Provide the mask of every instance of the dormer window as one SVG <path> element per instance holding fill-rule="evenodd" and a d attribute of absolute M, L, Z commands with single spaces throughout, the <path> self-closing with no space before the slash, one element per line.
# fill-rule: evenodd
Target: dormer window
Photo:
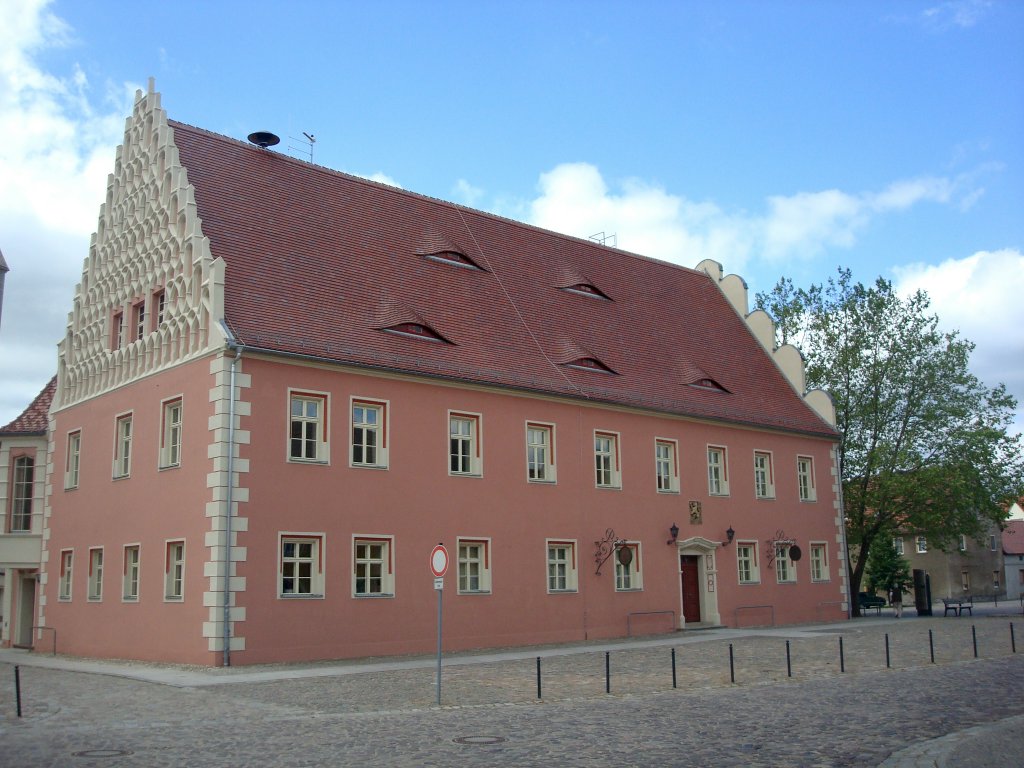
<path fill-rule="evenodd" d="M 426 254 L 426 258 L 435 261 L 474 270 L 485 271 L 475 261 L 465 254 L 458 251 L 449 249 L 428 254 Z"/>
<path fill-rule="evenodd" d="M 711 378 L 702 378 L 688 384 L 692 387 L 717 392 L 729 393 L 727 390 Z"/>
<path fill-rule="evenodd" d="M 432 341 L 446 343 L 450 342 L 428 326 L 418 323 L 408 322 L 410 323 L 403 323 L 389 327 L 380 329 L 385 332 L 397 335 Z"/>
<path fill-rule="evenodd" d="M 568 367 L 590 372 L 598 372 L 612 374 L 616 374 L 613 370 L 594 357 L 582 357 L 564 364 Z"/>
<path fill-rule="evenodd" d="M 563 287 L 562 290 L 584 296 L 606 300 L 612 300 L 606 294 L 601 291 L 595 286 L 589 283 L 583 282 Z"/>

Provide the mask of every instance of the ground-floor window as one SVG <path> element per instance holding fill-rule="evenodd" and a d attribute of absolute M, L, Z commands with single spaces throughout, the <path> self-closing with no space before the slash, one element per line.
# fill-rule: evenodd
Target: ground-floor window
<path fill-rule="evenodd" d="M 353 594 L 360 597 L 385 596 L 394 596 L 393 575 L 393 537 L 358 536 L 353 538 L 353 556 L 354 560 L 353 577 Z"/>

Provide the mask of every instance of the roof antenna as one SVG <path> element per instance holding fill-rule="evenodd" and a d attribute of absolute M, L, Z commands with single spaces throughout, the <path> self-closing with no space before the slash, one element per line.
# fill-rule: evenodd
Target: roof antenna
<path fill-rule="evenodd" d="M 613 247 L 617 247 L 617 233 L 611 233 L 607 234 L 603 231 L 589 235 L 588 239 L 603 245 Z"/>
<path fill-rule="evenodd" d="M 313 163 L 313 145 L 317 142 L 314 135 L 303 131 L 302 135 L 305 139 L 289 136 L 290 141 L 296 142 L 303 146 L 294 146 L 290 144 L 288 148 L 291 151 L 301 151 L 308 154 L 310 163 Z"/>
<path fill-rule="evenodd" d="M 276 145 L 280 142 L 280 138 L 271 132 L 263 131 L 257 131 L 248 135 L 248 141 L 264 149 Z"/>

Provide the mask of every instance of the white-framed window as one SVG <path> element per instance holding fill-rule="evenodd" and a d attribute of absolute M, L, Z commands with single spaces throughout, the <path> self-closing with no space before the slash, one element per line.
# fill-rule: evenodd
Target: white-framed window
<path fill-rule="evenodd" d="M 754 475 L 755 497 L 761 499 L 775 499 L 774 475 L 773 470 L 772 453 L 765 451 L 754 451 Z"/>
<path fill-rule="evenodd" d="M 642 589 L 641 550 L 640 542 L 634 541 L 627 541 L 618 548 L 613 556 L 615 560 L 615 585 L 616 591 L 637 591 Z M 629 552 L 628 556 L 621 556 L 624 550 Z M 625 564 L 623 560 L 629 560 Z"/>
<path fill-rule="evenodd" d="M 813 458 L 808 456 L 797 456 L 797 471 L 798 489 L 799 501 L 810 502 L 816 501 L 816 489 Z"/>
<path fill-rule="evenodd" d="M 165 568 L 165 585 L 164 596 L 166 601 L 184 601 L 185 541 L 166 541 Z"/>
<path fill-rule="evenodd" d="M 124 546 L 123 557 L 123 569 L 122 600 L 127 601 L 135 601 L 139 600 L 140 558 L 140 545 L 134 544 Z"/>
<path fill-rule="evenodd" d="M 710 495 L 717 496 L 729 496 L 729 490 L 727 460 L 727 448 L 720 446 L 709 446 L 707 448 L 708 482 L 708 490 Z"/>
<path fill-rule="evenodd" d="M 552 483 L 556 481 L 555 449 L 555 429 L 553 424 L 534 422 L 526 422 L 527 478 L 529 482 Z"/>
<path fill-rule="evenodd" d="M 159 465 L 161 469 L 180 466 L 181 460 L 183 403 L 181 396 L 164 402 L 163 401 L 161 419 L 161 439 L 159 461 Z"/>
<path fill-rule="evenodd" d="M 350 462 L 352 467 L 388 468 L 388 401 L 378 401 L 359 398 L 351 398 L 351 421 Z"/>
<path fill-rule="evenodd" d="M 166 309 L 166 294 L 165 289 L 161 288 L 153 292 L 152 297 L 152 313 L 153 317 L 152 326 L 152 330 L 157 330 L 164 321 Z"/>
<path fill-rule="evenodd" d="M 81 450 L 81 439 L 82 435 L 81 430 L 76 430 L 69 433 L 67 437 L 67 451 L 65 471 L 65 489 L 73 489 L 79 487 Z"/>
<path fill-rule="evenodd" d="M 997 552 L 997 537 L 994 535 L 990 535 L 989 539 L 989 545 L 990 551 Z"/>
<path fill-rule="evenodd" d="M 132 425 L 132 413 L 120 415 L 116 418 L 115 431 L 115 442 L 113 468 L 113 478 L 122 478 L 130 475 L 131 465 Z"/>
<path fill-rule="evenodd" d="M 968 569 L 964 568 L 961 572 L 962 588 L 964 592 L 970 592 L 970 574 Z"/>
<path fill-rule="evenodd" d="M 795 563 L 791 560 L 789 552 L 792 545 L 789 541 L 782 543 L 776 543 L 775 548 L 775 566 L 777 583 L 792 583 L 796 582 L 796 578 Z"/>
<path fill-rule="evenodd" d="M 576 592 L 578 588 L 576 545 L 576 540 L 565 540 L 547 539 L 546 543 L 547 553 L 547 592 L 552 593 Z"/>
<path fill-rule="evenodd" d="M 103 557 L 104 553 L 102 548 L 92 548 L 88 551 L 90 556 L 89 561 L 88 592 L 87 599 L 91 601 L 98 601 L 102 600 L 103 575 Z"/>
<path fill-rule="evenodd" d="M 133 340 L 140 340 L 144 337 L 147 331 L 146 324 L 146 308 L 145 299 L 143 299 L 132 306 L 133 332 Z"/>
<path fill-rule="evenodd" d="M 326 463 L 329 461 L 329 444 L 328 421 L 329 399 L 327 393 L 294 390 L 289 389 L 289 423 L 288 460 L 295 462 Z"/>
<path fill-rule="evenodd" d="M 679 493 L 678 446 L 677 441 L 668 439 L 656 438 L 655 445 L 656 488 L 659 493 Z"/>
<path fill-rule="evenodd" d="M 116 350 L 121 347 L 124 335 L 124 314 L 122 310 L 118 310 L 112 314 L 111 325 L 111 349 Z"/>
<path fill-rule="evenodd" d="M 30 532 L 32 528 L 32 516 L 35 482 L 35 457 L 26 455 L 21 455 L 13 459 L 13 482 L 10 518 L 8 530 L 13 533 L 22 532 Z"/>
<path fill-rule="evenodd" d="M 738 579 L 740 584 L 755 584 L 760 583 L 760 578 L 757 547 L 757 541 L 738 541 L 736 548 Z"/>
<path fill-rule="evenodd" d="M 967 548 L 967 537 L 963 534 L 959 534 L 958 548 L 960 552 L 965 552 Z"/>
<path fill-rule="evenodd" d="M 458 538 L 458 594 L 489 594 L 491 588 L 490 540 L 485 538 Z"/>
<path fill-rule="evenodd" d="M 601 488 L 621 488 L 621 479 L 619 457 L 619 435 L 615 433 L 594 430 L 594 448 L 596 475 L 596 487 Z"/>
<path fill-rule="evenodd" d="M 921 554 L 927 553 L 928 550 L 926 536 L 917 536 L 915 542 L 916 540 L 916 553 Z"/>
<path fill-rule="evenodd" d="M 482 476 L 482 427 L 480 414 L 476 414 L 448 411 L 449 431 L 449 452 L 448 467 L 450 475 L 475 476 Z"/>
<path fill-rule="evenodd" d="M 59 585 L 59 600 L 64 601 L 69 601 L 72 599 L 73 569 L 73 564 L 74 554 L 72 549 L 61 550 Z"/>
<path fill-rule="evenodd" d="M 827 544 L 823 542 L 810 542 L 810 560 L 811 580 L 815 582 L 821 582 L 830 581 L 830 575 L 828 561 Z"/>
<path fill-rule="evenodd" d="M 283 598 L 322 598 L 324 594 L 324 533 L 301 533 L 281 532 L 279 536 L 279 596 Z"/>
<path fill-rule="evenodd" d="M 353 537 L 353 595 L 357 597 L 394 597 L 394 536 L 370 536 L 358 535 Z"/>
<path fill-rule="evenodd" d="M 904 541 L 902 537 L 895 537 L 893 540 L 893 545 L 897 555 L 902 556 L 904 555 Z"/>

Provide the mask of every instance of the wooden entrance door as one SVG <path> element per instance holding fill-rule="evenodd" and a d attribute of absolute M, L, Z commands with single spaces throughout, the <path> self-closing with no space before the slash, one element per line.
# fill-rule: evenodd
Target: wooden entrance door
<path fill-rule="evenodd" d="M 17 624 L 12 635 L 15 644 L 24 647 L 32 647 L 32 631 L 36 581 L 34 573 L 21 576 L 20 583 L 20 591 L 18 595 Z"/>
<path fill-rule="evenodd" d="M 683 617 L 686 623 L 701 622 L 700 588 L 699 579 L 699 556 L 680 555 L 680 565 L 682 588 Z"/>

